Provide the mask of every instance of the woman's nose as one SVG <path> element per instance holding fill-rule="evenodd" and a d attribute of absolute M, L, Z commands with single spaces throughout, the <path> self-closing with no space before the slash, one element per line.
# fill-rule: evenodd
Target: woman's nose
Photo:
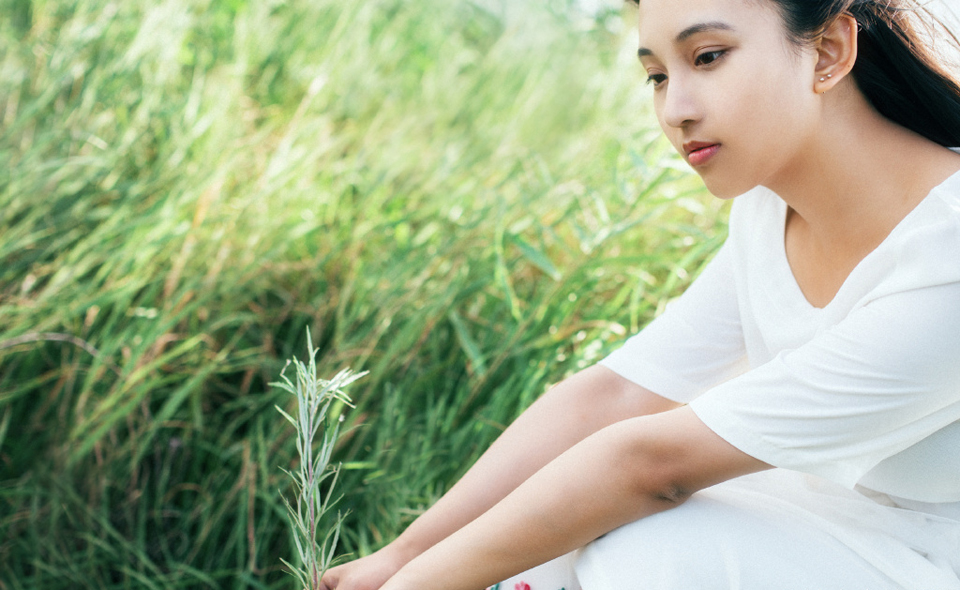
<path fill-rule="evenodd" d="M 669 81 L 664 95 L 662 110 L 662 118 L 665 124 L 674 128 L 686 127 L 700 120 L 702 115 L 698 101 L 689 87 L 675 78 Z"/>

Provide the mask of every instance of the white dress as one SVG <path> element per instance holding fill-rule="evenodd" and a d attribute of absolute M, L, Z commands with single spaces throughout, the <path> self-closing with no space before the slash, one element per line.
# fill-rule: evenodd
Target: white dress
<path fill-rule="evenodd" d="M 729 239 L 694 284 L 658 318 L 601 364 L 664 397 L 688 404 L 706 425 L 740 450 L 777 468 L 702 490 L 682 506 L 621 527 L 576 552 L 499 585 L 502 590 L 864 590 L 960 590 L 960 172 L 933 190 L 851 273 L 829 305 L 816 309 L 804 298 L 789 266 L 783 245 L 787 204 L 762 186 L 736 199 L 732 208 Z"/>

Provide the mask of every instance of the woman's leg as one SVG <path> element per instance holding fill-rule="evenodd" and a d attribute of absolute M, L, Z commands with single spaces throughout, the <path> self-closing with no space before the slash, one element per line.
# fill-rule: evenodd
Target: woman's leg
<path fill-rule="evenodd" d="M 904 544 L 895 552 L 889 552 L 890 538 L 846 537 L 836 523 L 793 503 L 781 500 L 775 488 L 793 478 L 779 479 L 782 474 L 769 472 L 727 482 L 700 492 L 679 507 L 621 527 L 583 548 L 575 565 L 577 577 L 585 590 L 864 590 L 945 589 L 959 587 L 934 566 Z M 893 563 L 881 563 L 871 545 L 887 545 L 880 548 Z M 893 580 L 887 573 L 899 577 L 902 572 L 911 572 L 906 579 Z M 818 499 L 830 502 L 830 495 Z"/>

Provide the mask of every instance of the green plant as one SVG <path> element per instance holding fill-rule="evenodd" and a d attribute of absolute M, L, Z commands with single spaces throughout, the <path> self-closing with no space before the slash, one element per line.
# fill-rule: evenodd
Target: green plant
<path fill-rule="evenodd" d="M 318 373 L 329 377 L 348 365 L 371 373 L 348 389 L 353 403 L 330 461 L 342 465 L 337 484 L 344 519 L 337 552 L 364 556 L 390 541 L 449 488 L 513 418 L 553 383 L 602 357 L 682 291 L 723 240 L 726 209 L 704 192 L 660 136 L 638 65 L 629 12 L 597 23 L 564 16 L 561 3 L 448 2 L 431 0 L 249 2 L 245 0 L 0 0 L 0 61 L 0 436 L 0 590 L 71 588 L 87 590 L 284 590 L 294 585 L 279 557 L 297 553 L 278 491 L 290 487 L 279 465 L 295 470 L 296 439 L 271 408 L 278 403 L 295 416 L 290 393 L 270 386 L 288 359 L 303 352 L 305 328 L 311 329 Z"/>
<path fill-rule="evenodd" d="M 330 458 L 339 434 L 339 423 L 344 419 L 341 415 L 330 430 L 327 419 L 335 402 L 350 405 L 350 400 L 344 391 L 345 387 L 365 374 L 354 374 L 348 369 L 340 372 L 330 380 L 317 378 L 316 353 L 308 328 L 307 335 L 309 362 L 305 363 L 295 358 L 288 362 L 281 374 L 281 382 L 271 383 L 295 396 L 297 403 L 297 418 L 293 417 L 277 405 L 276 409 L 294 426 L 297 433 L 297 450 L 299 457 L 299 466 L 296 472 L 284 471 L 293 479 L 296 490 L 296 506 L 283 497 L 301 565 L 297 567 L 281 559 L 305 590 L 314 590 L 319 587 L 321 577 L 333 559 L 343 517 L 339 515 L 334 524 L 323 534 L 321 524 L 331 507 L 338 469 L 330 466 Z M 292 363 L 296 371 L 295 382 L 286 377 L 286 370 Z M 322 489 L 324 482 L 330 478 L 325 494 Z M 321 439 L 316 450 L 318 435 Z"/>

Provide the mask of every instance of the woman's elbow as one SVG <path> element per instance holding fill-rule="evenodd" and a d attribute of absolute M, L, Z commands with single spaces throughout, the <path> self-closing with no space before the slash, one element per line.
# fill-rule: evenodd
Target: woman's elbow
<path fill-rule="evenodd" d="M 660 507 L 665 510 L 682 504 L 699 490 L 740 475 L 763 469 L 766 465 L 742 453 L 721 439 L 704 425 L 686 407 L 663 414 L 632 419 L 610 427 L 611 431 L 616 431 L 618 461 L 622 467 L 625 483 L 631 494 Z"/>
<path fill-rule="evenodd" d="M 612 455 L 612 461 L 620 472 L 625 492 L 637 505 L 652 506 L 659 510 L 665 510 L 681 505 L 697 490 L 688 471 L 688 466 L 684 465 L 683 454 L 670 443 L 660 440 L 646 432 L 636 433 L 631 420 L 612 427 L 608 430 L 621 430 L 616 435 L 618 439 L 616 445 L 617 449 Z"/>

